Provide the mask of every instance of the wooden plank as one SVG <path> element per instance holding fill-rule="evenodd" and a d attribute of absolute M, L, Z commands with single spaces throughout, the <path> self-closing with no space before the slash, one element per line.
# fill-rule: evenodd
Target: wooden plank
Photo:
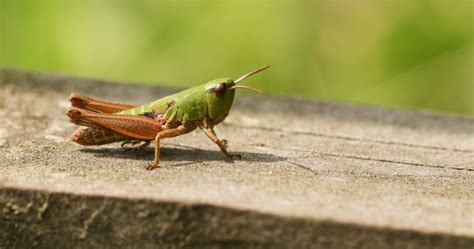
<path fill-rule="evenodd" d="M 229 149 L 243 154 L 243 160 L 227 162 L 215 146 L 198 131 L 178 138 L 163 141 L 162 168 L 151 172 L 145 171 L 144 166 L 154 158 L 152 148 L 139 153 L 124 153 L 118 145 L 85 148 L 69 143 L 67 139 L 74 126 L 68 123 L 65 114 L 69 104 L 67 98 L 71 91 L 78 91 L 117 101 L 143 103 L 171 93 L 173 89 L 112 83 L 53 74 L 2 69 L 0 73 L 0 204 L 5 218 L 0 221 L 1 240 L 15 247 L 47 242 L 46 236 L 54 236 L 45 230 L 53 224 L 63 224 L 66 235 L 54 241 L 58 245 L 100 245 L 108 240 L 127 246 L 126 239 L 116 232 L 128 224 L 127 239 L 140 242 L 146 232 L 152 233 L 152 241 L 174 246 L 224 245 L 266 247 L 310 247 L 339 248 L 347 245 L 356 248 L 378 247 L 389 248 L 447 248 L 466 247 L 474 242 L 474 118 L 467 116 L 439 114 L 423 111 L 411 111 L 288 98 L 238 94 L 234 108 L 225 123 L 217 127 L 218 134 L 229 141 Z M 167 221 L 172 235 L 158 232 L 156 222 L 167 215 L 176 215 L 173 221 Z M 141 219 L 141 227 L 131 220 L 117 222 L 118 217 L 132 220 L 138 207 L 144 207 L 148 220 Z M 153 205 L 182 211 L 158 214 Z M 209 229 L 195 225 L 180 233 L 179 226 L 204 223 Z M 16 236 L 31 238 L 20 241 L 11 241 Z M 66 200 L 77 200 L 81 205 L 67 204 Z M 102 236 L 98 237 L 87 231 L 88 227 Z M 63 218 L 41 208 L 60 213 Z M 117 207 L 125 214 L 115 213 Z M 93 223 L 97 218 L 103 226 Z M 154 244 L 141 244 L 146 248 Z M 51 197 L 55 202 L 44 201 Z M 295 243 L 295 236 L 302 237 Z"/>

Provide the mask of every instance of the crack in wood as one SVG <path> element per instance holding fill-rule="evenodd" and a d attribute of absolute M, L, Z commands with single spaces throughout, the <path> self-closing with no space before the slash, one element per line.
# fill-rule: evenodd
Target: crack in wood
<path fill-rule="evenodd" d="M 474 169 L 468 168 L 457 167 L 440 165 L 435 165 L 419 163 L 402 161 L 398 161 L 389 159 L 385 159 L 365 157 L 359 156 L 348 155 L 333 153 L 310 150 L 293 149 L 287 148 L 278 148 L 266 145 L 265 147 L 274 149 L 279 150 L 288 151 L 303 152 L 328 156 L 337 157 L 347 158 L 360 160 L 373 161 L 389 163 L 409 165 L 436 168 L 451 169 L 455 170 L 474 171 Z M 263 146 L 248 145 L 248 146 L 259 147 Z M 300 158 L 309 158 L 307 157 L 297 157 Z M 290 159 L 289 156 L 285 158 Z M 301 165 L 296 165 L 299 166 Z"/>
<path fill-rule="evenodd" d="M 83 226 L 79 235 L 78 234 L 79 239 L 86 239 L 87 236 L 89 232 L 89 228 L 99 214 L 101 214 L 107 205 L 107 201 L 105 198 L 104 200 L 98 209 L 94 210 L 86 220 L 84 221 Z"/>
<path fill-rule="evenodd" d="M 439 150 L 454 152 L 470 153 L 474 153 L 474 150 L 464 149 L 448 148 L 439 146 L 429 145 L 425 145 L 406 143 L 394 141 L 389 141 L 373 139 L 360 138 L 338 135 L 334 135 L 321 133 L 317 133 L 304 131 L 293 131 L 282 129 L 274 128 L 259 126 L 246 126 L 228 122 L 223 125 L 234 127 L 246 129 L 255 129 L 276 132 L 293 133 L 291 134 L 305 135 L 317 137 L 320 137 L 336 139 L 348 141 L 354 141 L 374 143 L 390 145 L 395 145 L 409 147 L 426 149 Z"/>
<path fill-rule="evenodd" d="M 316 175 L 318 175 L 317 171 L 308 166 L 301 164 L 295 162 L 290 160 L 287 160 L 288 163 L 303 169 L 304 170 L 309 171 L 315 174 Z"/>
<path fill-rule="evenodd" d="M 459 164 L 454 165 L 450 166 L 441 165 L 437 165 L 418 163 L 413 162 L 399 161 L 388 159 L 384 159 L 367 157 L 348 155 L 333 153 L 310 150 L 306 150 L 289 148 L 279 148 L 271 146 L 266 145 L 262 146 L 258 145 L 242 143 L 235 143 L 245 146 L 261 148 L 262 147 L 285 151 L 305 152 L 306 153 L 323 155 L 335 157 L 347 158 L 360 160 L 371 161 L 383 162 L 388 163 L 408 165 L 426 167 L 447 169 L 469 171 L 474 171 L 474 169 L 469 168 L 457 167 Z M 313 173 L 317 174 L 317 172 L 307 166 L 296 163 L 288 159 L 288 163 L 313 172 Z M 200 150 L 202 149 L 192 146 L 182 145 L 175 143 L 169 143 L 169 145 L 188 148 L 193 149 Z M 296 158 L 309 158 L 306 156 L 302 157 L 282 157 L 287 159 Z"/>
<path fill-rule="evenodd" d="M 314 153 L 330 156 L 337 157 L 341 157 L 354 159 L 372 161 L 383 162 L 387 163 L 402 164 L 407 165 L 418 166 L 436 168 L 450 169 L 457 170 L 474 171 L 474 169 L 466 168 L 454 167 L 450 166 L 436 165 L 427 164 L 410 162 L 403 161 L 399 161 L 387 159 L 374 158 L 357 156 L 346 155 L 342 155 L 334 153 L 319 152 L 315 151 Z"/>

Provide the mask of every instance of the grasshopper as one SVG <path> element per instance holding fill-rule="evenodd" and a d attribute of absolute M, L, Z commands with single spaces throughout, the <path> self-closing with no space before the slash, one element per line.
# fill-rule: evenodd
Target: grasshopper
<path fill-rule="evenodd" d="M 208 83 L 191 88 L 140 106 L 128 104 L 107 102 L 76 93 L 72 93 L 70 97 L 71 107 L 67 113 L 70 122 L 81 126 L 72 133 L 71 140 L 81 145 L 101 145 L 116 142 L 122 142 L 122 148 L 127 144 L 132 144 L 132 148 L 140 149 L 148 146 L 153 139 L 156 143 L 154 161 L 145 168 L 150 171 L 160 166 L 160 140 L 189 133 L 199 127 L 220 149 L 226 156 L 232 159 L 236 157 L 240 158 L 240 155 L 228 153 L 224 142 L 218 138 L 214 130 L 214 126 L 222 122 L 228 115 L 237 89 L 245 89 L 259 93 L 260 91 L 251 87 L 238 84 L 245 79 L 270 67 L 266 66 L 245 74 L 235 81 L 229 78 L 221 78 L 210 81 Z"/>

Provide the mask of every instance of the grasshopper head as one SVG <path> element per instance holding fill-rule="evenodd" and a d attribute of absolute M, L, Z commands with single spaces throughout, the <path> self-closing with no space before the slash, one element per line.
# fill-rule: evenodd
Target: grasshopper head
<path fill-rule="evenodd" d="M 206 84 L 206 89 L 208 105 L 208 115 L 214 122 L 216 124 L 220 122 L 227 116 L 232 105 L 236 89 L 244 89 L 252 91 L 257 93 L 261 93 L 259 90 L 248 86 L 239 85 L 240 82 L 249 77 L 270 67 L 270 65 L 254 70 L 242 76 L 235 81 L 229 78 L 216 79 Z"/>

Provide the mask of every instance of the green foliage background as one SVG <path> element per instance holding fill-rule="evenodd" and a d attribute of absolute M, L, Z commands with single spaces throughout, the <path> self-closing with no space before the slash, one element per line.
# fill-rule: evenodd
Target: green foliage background
<path fill-rule="evenodd" d="M 268 64 L 272 65 L 271 70 L 252 79 L 247 84 L 260 88 L 269 94 L 298 95 L 313 98 L 358 102 L 395 107 L 432 109 L 441 111 L 474 114 L 473 37 L 473 0 L 381 0 L 260 1 L 154 1 L 8 0 L 0 0 L 0 66 L 64 72 L 71 74 L 98 77 L 109 79 L 186 87 L 202 83 L 217 77 L 237 77 L 253 68 Z"/>

